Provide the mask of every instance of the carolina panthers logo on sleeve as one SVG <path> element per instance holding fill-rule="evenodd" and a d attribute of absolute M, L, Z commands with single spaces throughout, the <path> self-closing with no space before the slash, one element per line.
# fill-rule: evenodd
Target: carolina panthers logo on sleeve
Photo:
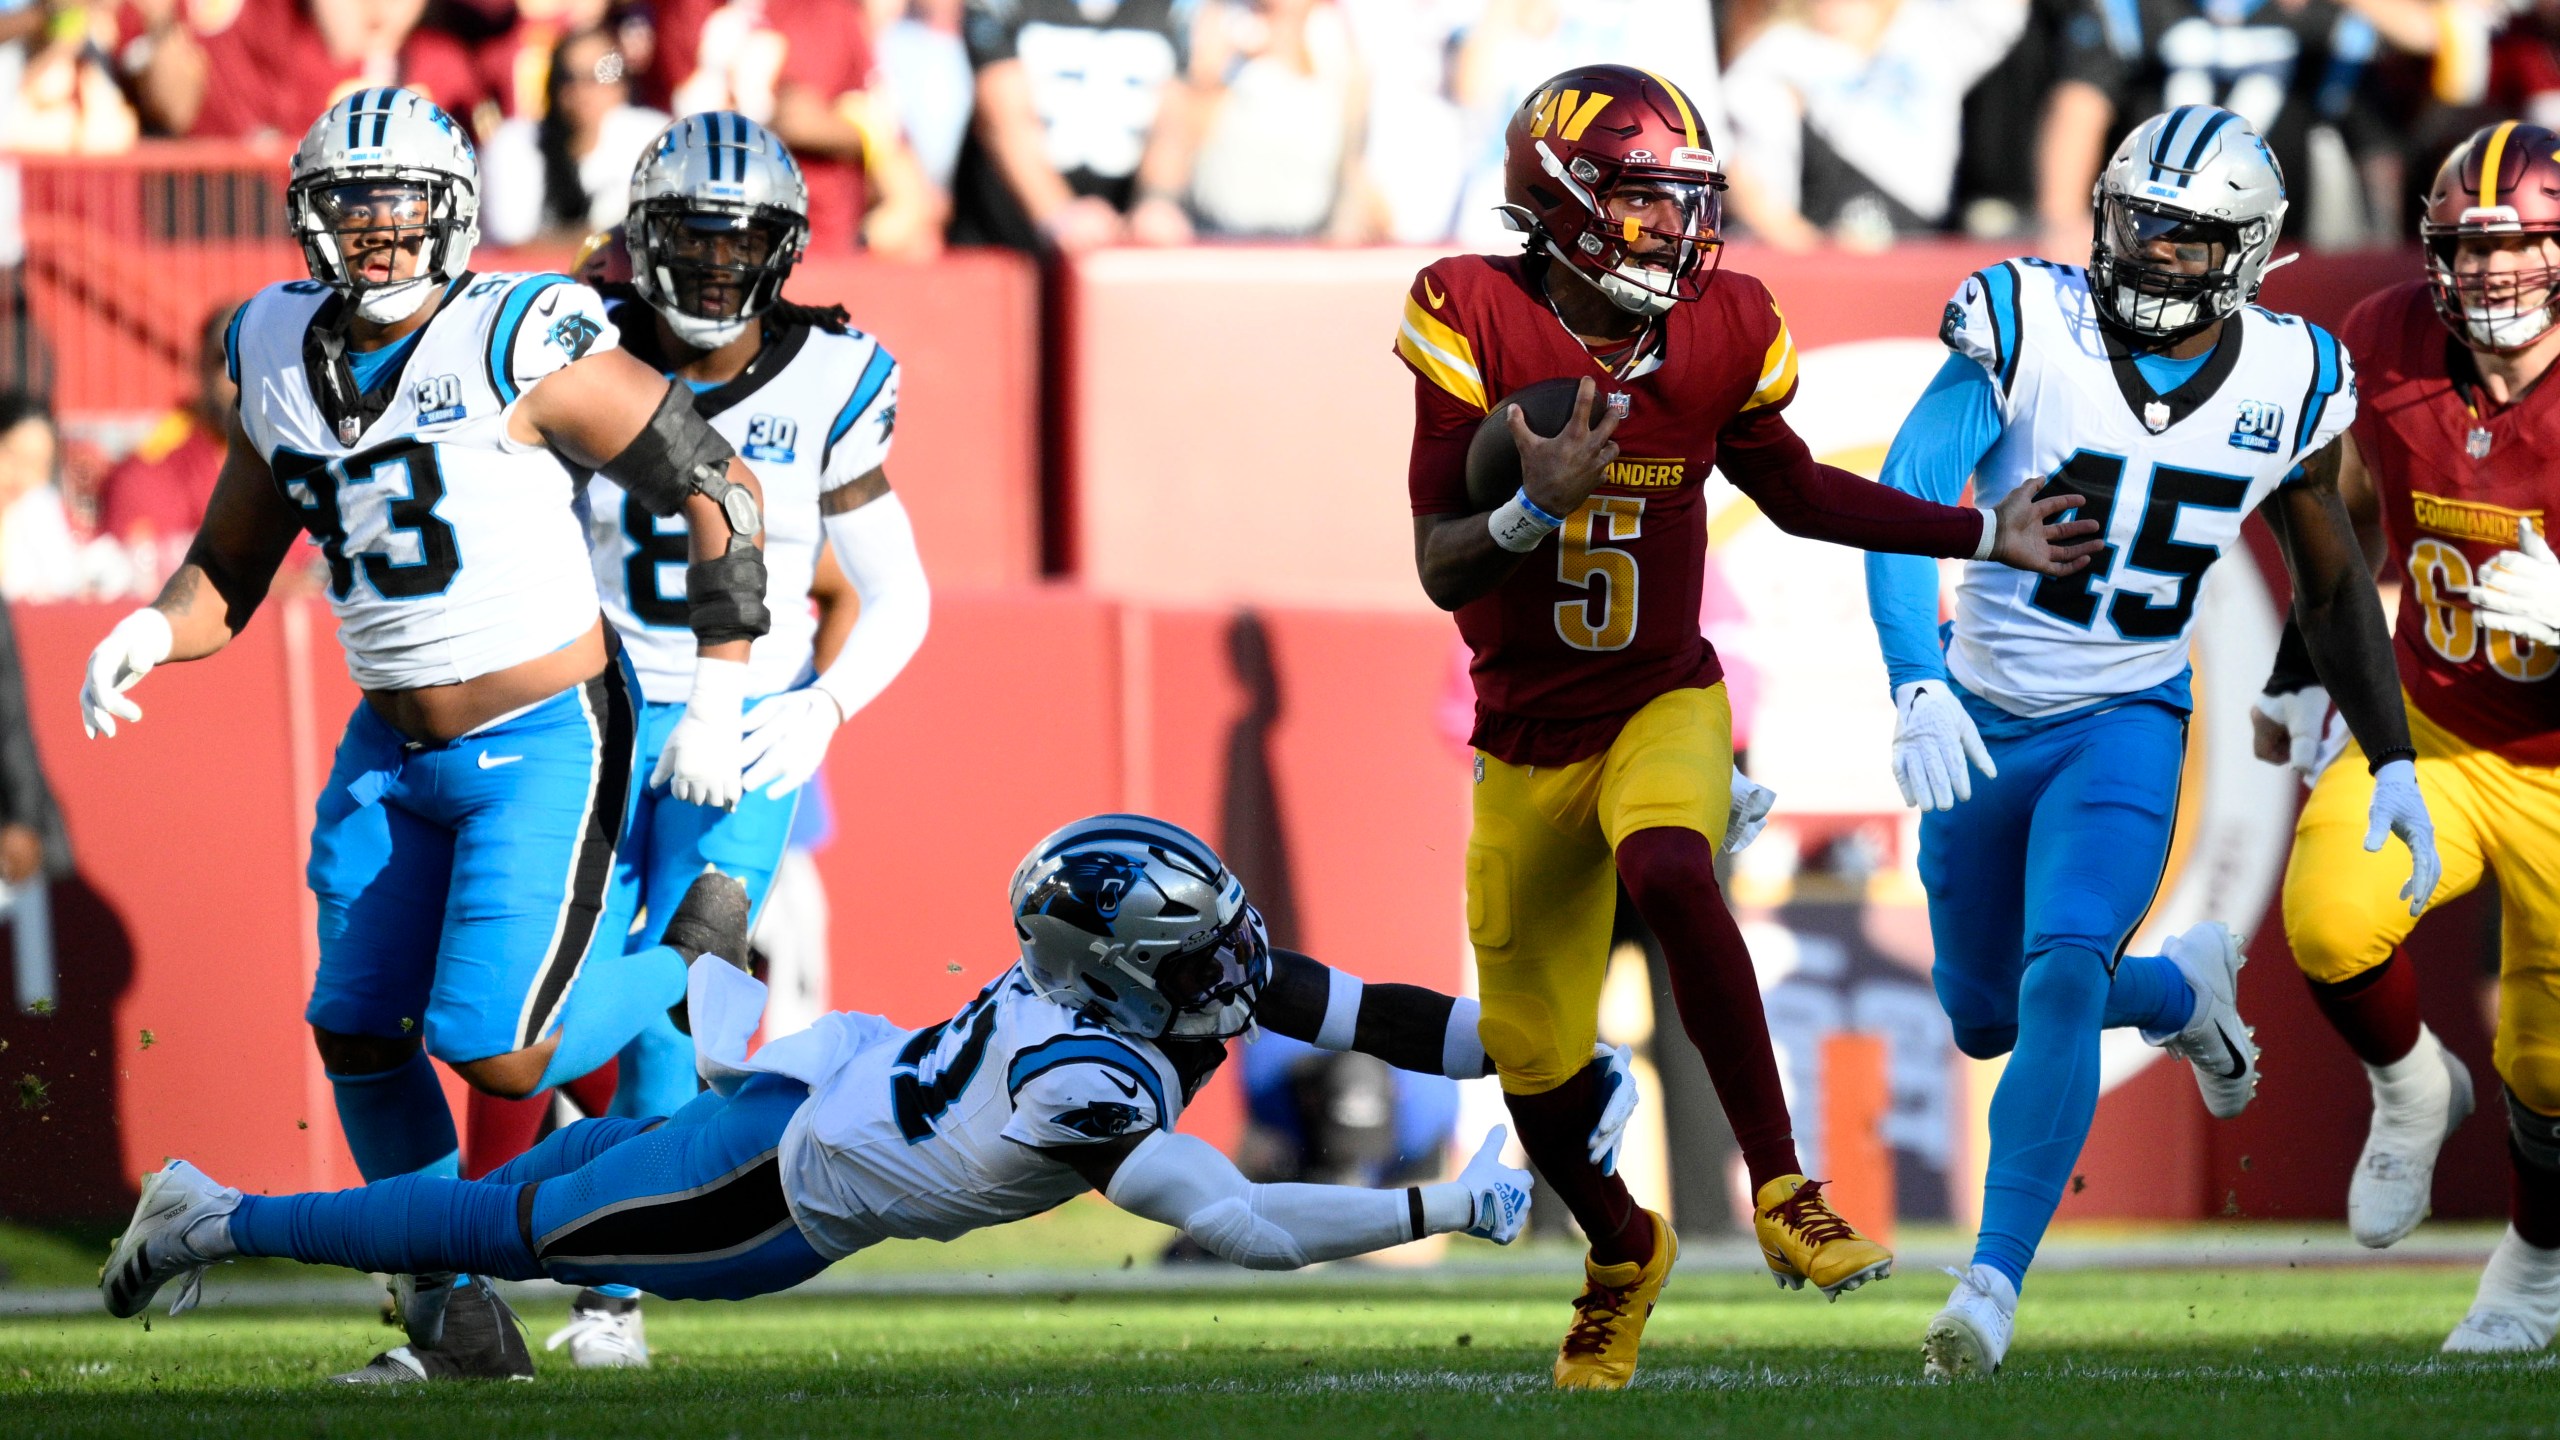
<path fill-rule="evenodd" d="M 1942 345 L 1951 349 L 1955 347 L 1957 339 L 1965 324 L 1965 313 L 1962 305 L 1950 299 L 1944 309 L 1939 336 Z M 1968 293 L 1972 292 L 1971 282 L 1968 282 Z"/>
<path fill-rule="evenodd" d="M 601 334 L 603 329 L 598 321 L 585 313 L 573 312 L 554 321 L 547 335 L 547 342 L 567 355 L 572 362 L 582 358 Z"/>
<path fill-rule="evenodd" d="M 1105 853 L 1083 853 L 1065 857 L 1058 870 L 1024 901 L 1020 912 L 1055 917 L 1091 934 L 1110 935 L 1119 910 L 1131 888 L 1144 874 L 1140 865 L 1124 857 Z"/>
<path fill-rule="evenodd" d="M 1058 1115 L 1055 1123 L 1078 1134 L 1102 1140 L 1124 1135 L 1148 1119 L 1147 1115 L 1134 1105 L 1108 1101 L 1096 1101 Z"/>

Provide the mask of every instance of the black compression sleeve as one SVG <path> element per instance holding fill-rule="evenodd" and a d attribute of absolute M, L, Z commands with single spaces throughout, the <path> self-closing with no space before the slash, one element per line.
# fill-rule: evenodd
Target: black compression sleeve
<path fill-rule="evenodd" d="M 1399 984 L 1370 984 L 1364 988 L 1352 1049 L 1380 1059 L 1397 1068 L 1423 1074 L 1442 1074 L 1447 1063 L 1447 1036 L 1455 998 L 1426 988 Z"/>
<path fill-rule="evenodd" d="M 1301 953 L 1275 947 L 1272 953 L 1271 974 L 1257 1012 L 1258 1023 L 1277 1034 L 1310 1043 L 1316 1040 L 1324 1021 L 1331 991 L 1329 968 Z"/>
<path fill-rule="evenodd" d="M 2289 613 L 2280 638 L 2271 672 L 2263 688 L 2263 693 L 2276 696 L 2291 694 L 2321 683 L 2298 620 Z"/>

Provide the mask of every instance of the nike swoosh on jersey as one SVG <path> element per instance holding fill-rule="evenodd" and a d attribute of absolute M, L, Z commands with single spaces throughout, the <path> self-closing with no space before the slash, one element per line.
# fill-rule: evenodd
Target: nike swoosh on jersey
<path fill-rule="evenodd" d="M 552 315 L 556 308 L 558 297 L 556 287 L 547 292 L 539 311 L 543 316 L 548 317 Z"/>
<path fill-rule="evenodd" d="M 484 752 L 477 757 L 478 768 L 485 770 L 496 768 L 522 760 L 524 756 L 520 754 L 516 755 L 497 756 Z"/>
<path fill-rule="evenodd" d="M 1138 1087 L 1128 1082 L 1118 1075 L 1106 1069 L 1103 1073 L 1118 1088 L 1129 1098 L 1135 1098 L 1139 1092 Z"/>
<path fill-rule="evenodd" d="M 1422 282 L 1426 298 L 1431 307 L 1436 310 L 1442 307 L 1445 301 L 1445 295 L 1435 290 L 1430 280 L 1426 276 Z"/>

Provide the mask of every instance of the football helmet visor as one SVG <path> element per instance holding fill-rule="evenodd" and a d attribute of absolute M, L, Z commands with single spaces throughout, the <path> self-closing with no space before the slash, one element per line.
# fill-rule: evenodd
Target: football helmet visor
<path fill-rule="evenodd" d="M 442 285 L 463 273 L 478 239 L 477 158 L 450 117 L 420 95 L 394 87 L 357 91 L 331 106 L 312 126 L 294 153 L 286 196 L 288 223 L 304 253 L 309 275 L 351 301 L 357 313 L 376 323 L 393 323 L 415 313 Z"/>
<path fill-rule="evenodd" d="M 689 116 L 672 124 L 635 167 L 626 233 L 634 285 L 681 340 L 704 349 L 726 343 L 779 298 L 782 286 L 805 248 L 809 234 L 807 189 L 799 167 L 781 142 L 762 126 L 730 111 Z"/>
<path fill-rule="evenodd" d="M 2173 343 L 2208 327 L 2253 301 L 2268 270 L 2287 208 L 2285 183 L 2275 157 L 2243 117 L 2209 105 L 2187 105 L 2144 120 L 2118 147 L 2093 186 L 2094 230 L 2089 276 L 2091 293 L 2102 320 L 2151 344 Z"/>
<path fill-rule="evenodd" d="M 1589 65 L 1562 72 L 1536 89 L 1515 113 L 1506 132 L 1505 219 L 1546 253 L 1590 282 L 1618 307 L 1653 317 L 1704 293 L 1720 263 L 1724 178 L 1709 137 L 1684 93 L 1663 78 L 1625 65 Z"/>
<path fill-rule="evenodd" d="M 1039 992 L 1093 1015 L 1114 1029 L 1146 1038 L 1230 1038 L 1248 1031 L 1269 973 L 1269 946 L 1262 920 L 1245 898 L 1243 886 L 1209 847 L 1182 828 L 1145 816 L 1106 813 L 1076 822 L 1043 839 L 1018 867 L 1009 892 L 1024 974 Z"/>

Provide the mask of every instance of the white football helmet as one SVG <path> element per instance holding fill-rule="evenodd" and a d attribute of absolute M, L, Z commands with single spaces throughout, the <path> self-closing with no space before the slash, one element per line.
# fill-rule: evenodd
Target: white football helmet
<path fill-rule="evenodd" d="M 692 115 L 672 124 L 637 162 L 632 181 L 626 237 L 636 289 L 684 342 L 705 350 L 726 343 L 775 302 L 809 237 L 807 188 L 798 164 L 776 136 L 744 115 L 726 111 Z"/>
<path fill-rule="evenodd" d="M 1261 918 L 1246 899 L 1243 885 L 1205 843 L 1177 825 L 1135 814 L 1102 814 L 1072 823 L 1040 841 L 1018 867 L 1009 890 L 1025 975 L 1041 993 L 1092 1013 L 1111 1027 L 1141 1037 L 1229 1038 L 1248 1030 L 1269 972 L 1269 948 Z"/>
<path fill-rule="evenodd" d="M 409 90 L 381 87 L 359 90 L 331 106 L 309 129 L 292 157 L 287 199 L 289 225 L 300 242 L 311 278 L 339 292 L 369 321 L 389 325 L 414 313 L 445 284 L 463 273 L 479 237 L 478 177 L 473 149 L 459 126 L 435 104 Z M 367 278 L 368 261 L 377 258 L 393 268 L 389 278 Z M 416 269 L 406 277 L 397 276 L 398 255 L 416 252 Z"/>
<path fill-rule="evenodd" d="M 2267 270 L 2287 208 L 2285 181 L 2274 155 L 2245 119 L 2229 110 L 2190 104 L 2144 121 L 2121 143 L 2094 186 L 2095 230 L 2090 267 L 2090 290 L 2104 320 L 2151 341 L 2175 342 L 2252 303 Z M 2209 247 L 2207 270 L 2192 274 L 2150 260 L 2146 247 L 2158 240 Z"/>

